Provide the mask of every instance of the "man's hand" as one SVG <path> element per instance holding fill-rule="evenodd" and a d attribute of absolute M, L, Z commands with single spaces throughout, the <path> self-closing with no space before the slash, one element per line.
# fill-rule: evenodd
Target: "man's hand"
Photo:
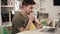
<path fill-rule="evenodd" d="M 37 24 L 37 29 L 42 29 L 42 25 L 41 24 Z"/>
<path fill-rule="evenodd" d="M 43 26 L 42 25 L 36 17 L 35 16 L 35 21 L 36 23 L 35 24 L 37 29 L 42 29 Z"/>
<path fill-rule="evenodd" d="M 24 28 L 24 32 L 25 30 L 29 30 L 30 26 L 31 26 L 32 22 L 33 21 L 35 17 L 34 17 L 33 13 L 30 13 L 30 15 L 28 15 L 29 20 L 27 25 L 25 29 Z"/>
<path fill-rule="evenodd" d="M 32 13 L 29 14 L 31 15 L 28 15 L 30 21 L 33 21 L 35 18 L 34 14 Z"/>
<path fill-rule="evenodd" d="M 42 27 L 42 26 L 39 22 L 39 20 L 35 17 L 33 13 L 29 13 L 31 14 L 28 16 L 30 21 L 31 21 L 30 25 L 33 21 L 34 19 L 36 23 L 36 28 L 39 29 L 43 28 Z"/>

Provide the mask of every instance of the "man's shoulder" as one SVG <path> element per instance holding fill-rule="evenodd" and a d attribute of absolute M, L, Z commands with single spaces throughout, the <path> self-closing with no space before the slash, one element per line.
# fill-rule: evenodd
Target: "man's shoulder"
<path fill-rule="evenodd" d="M 20 12 L 16 12 L 14 16 L 15 17 L 21 17 L 21 13 Z"/>
<path fill-rule="evenodd" d="M 19 13 L 15 13 L 14 18 L 13 16 L 13 20 L 18 20 L 22 18 L 21 14 Z"/>

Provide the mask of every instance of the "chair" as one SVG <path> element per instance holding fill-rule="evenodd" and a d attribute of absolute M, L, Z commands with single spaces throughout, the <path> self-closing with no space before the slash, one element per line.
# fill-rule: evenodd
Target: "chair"
<path fill-rule="evenodd" d="M 3 27 L 0 27 L 0 34 L 3 34 Z"/>

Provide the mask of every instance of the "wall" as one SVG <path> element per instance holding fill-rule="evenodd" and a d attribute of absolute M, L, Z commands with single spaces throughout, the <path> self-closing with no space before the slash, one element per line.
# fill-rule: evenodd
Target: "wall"
<path fill-rule="evenodd" d="M 45 0 L 43 4 L 43 8 L 44 6 L 45 10 L 40 12 L 49 13 L 49 18 L 53 19 L 54 20 L 58 20 L 58 16 L 59 18 L 58 13 L 60 13 L 60 6 L 54 6 L 53 4 L 53 0 Z"/>
<path fill-rule="evenodd" d="M 0 26 L 1 24 L 1 3 L 0 4 Z M 0 1 L 1 2 L 1 0 Z"/>

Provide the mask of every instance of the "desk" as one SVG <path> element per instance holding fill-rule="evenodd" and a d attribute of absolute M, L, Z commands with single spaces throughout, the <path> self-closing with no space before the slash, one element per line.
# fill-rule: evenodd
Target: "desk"
<path fill-rule="evenodd" d="M 33 30 L 29 31 L 26 31 L 18 33 L 16 34 L 60 34 L 60 28 L 58 29 L 57 30 L 55 33 L 45 32 L 41 32 L 40 29 Z"/>

